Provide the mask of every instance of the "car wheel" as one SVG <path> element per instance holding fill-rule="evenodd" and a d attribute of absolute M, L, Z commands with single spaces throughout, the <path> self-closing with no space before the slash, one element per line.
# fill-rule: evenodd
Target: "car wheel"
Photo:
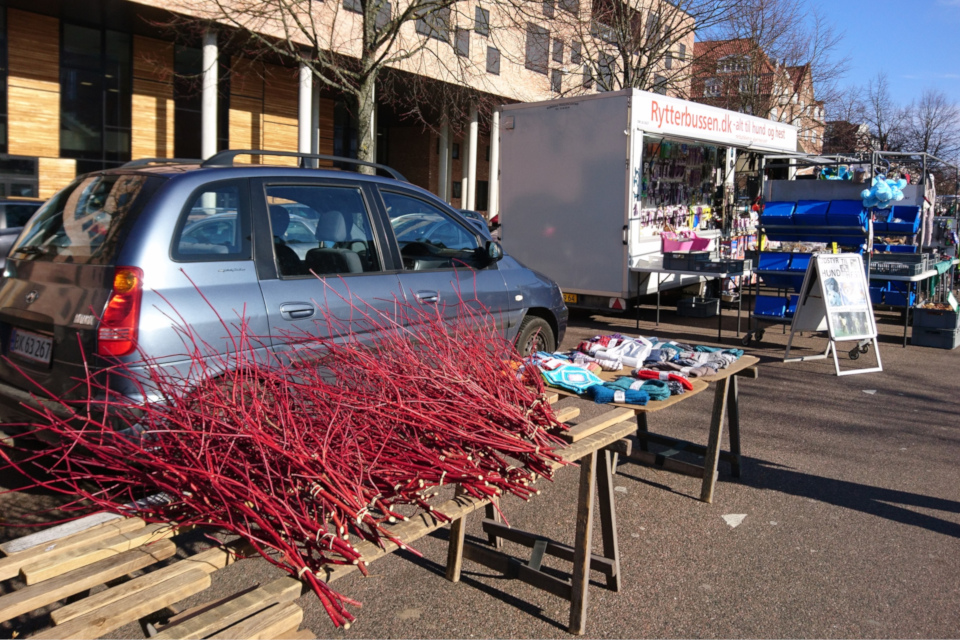
<path fill-rule="evenodd" d="M 516 347 L 521 356 L 526 356 L 537 351 L 553 352 L 556 348 L 555 336 L 549 323 L 542 318 L 528 315 L 521 324 L 516 341 Z"/>

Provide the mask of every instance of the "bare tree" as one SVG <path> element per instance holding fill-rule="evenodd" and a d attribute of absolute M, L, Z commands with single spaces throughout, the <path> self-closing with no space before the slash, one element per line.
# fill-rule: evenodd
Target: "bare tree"
<path fill-rule="evenodd" d="M 937 157 L 949 160 L 956 159 L 960 150 L 960 106 L 948 98 L 943 91 L 933 88 L 927 88 L 918 101 L 911 105 L 907 112 L 908 122 L 907 127 L 908 145 L 911 151 L 924 152 Z"/>
<path fill-rule="evenodd" d="M 869 125 L 880 151 L 901 151 L 905 149 L 907 141 L 905 128 L 909 120 L 909 112 L 894 100 L 886 73 L 881 71 L 877 76 L 869 81 L 863 92 L 864 112 L 864 121 Z"/>
<path fill-rule="evenodd" d="M 818 6 L 798 0 L 744 0 L 727 19 L 702 33 L 701 53 L 695 63 L 695 81 L 698 95 L 713 96 L 712 102 L 733 110 L 737 110 L 799 126 L 803 135 L 807 129 L 819 129 L 823 121 L 823 103 L 834 101 L 838 91 L 838 82 L 846 71 L 848 60 L 837 52 L 843 37 L 830 23 Z"/>
<path fill-rule="evenodd" d="M 184 0 L 174 0 L 168 8 L 180 11 L 191 20 L 228 27 L 236 46 L 252 57 L 270 56 L 308 67 L 321 85 L 342 93 L 350 99 L 358 122 L 358 160 L 375 161 L 373 117 L 377 103 L 376 90 L 381 73 L 388 69 L 415 69 L 437 80 L 462 78 L 465 67 L 459 56 L 450 55 L 456 0 L 411 0 L 403 4 L 387 0 L 345 0 L 341 3 L 318 0 L 211 0 L 201 3 Z"/>

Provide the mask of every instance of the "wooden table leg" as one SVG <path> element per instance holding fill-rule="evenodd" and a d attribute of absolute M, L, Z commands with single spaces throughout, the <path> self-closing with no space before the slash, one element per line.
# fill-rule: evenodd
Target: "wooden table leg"
<path fill-rule="evenodd" d="M 730 451 L 733 457 L 731 464 L 731 473 L 733 477 L 738 478 L 741 476 L 741 453 L 740 430 L 739 396 L 738 391 L 738 377 L 733 375 L 730 379 L 730 388 L 728 393 L 727 404 L 729 429 Z"/>
<path fill-rule="evenodd" d="M 465 536 L 466 515 L 453 521 L 450 526 L 450 532 L 446 571 L 446 578 L 453 582 L 459 582 L 463 563 L 463 552 Z M 458 487 L 456 491 L 456 495 L 461 495 L 462 490 Z"/>
<path fill-rule="evenodd" d="M 497 498 L 493 498 L 489 504 L 485 508 L 485 517 L 498 523 L 502 522 L 501 512 L 497 508 L 499 500 Z M 488 534 L 488 542 L 495 548 L 500 549 L 503 545 L 503 541 L 492 532 Z"/>
<path fill-rule="evenodd" d="M 608 450 L 604 450 L 598 460 L 597 479 L 600 524 L 603 544 L 603 556 L 614 561 L 614 571 L 612 575 L 608 575 L 606 580 L 608 588 L 614 591 L 620 591 L 621 583 L 615 503 L 611 470 L 616 453 Z"/>
<path fill-rule="evenodd" d="M 649 447 L 647 442 L 644 438 L 640 437 L 641 433 L 646 434 L 648 430 L 647 414 L 644 412 L 638 412 L 636 415 L 638 442 L 638 448 L 642 451 L 648 451 Z"/>
<path fill-rule="evenodd" d="M 712 503 L 714 489 L 717 477 L 717 470 L 728 395 L 728 377 L 717 382 L 707 449 L 704 461 L 704 473 L 701 494 L 701 500 L 708 503 Z"/>
<path fill-rule="evenodd" d="M 570 620 L 568 630 L 576 635 L 584 635 L 588 602 L 588 589 L 590 570 L 590 561 L 592 545 L 592 529 L 593 509 L 596 475 L 597 452 L 593 451 L 580 460 L 580 479 L 577 514 L 576 518 L 575 549 L 571 584 L 572 588 Z"/>

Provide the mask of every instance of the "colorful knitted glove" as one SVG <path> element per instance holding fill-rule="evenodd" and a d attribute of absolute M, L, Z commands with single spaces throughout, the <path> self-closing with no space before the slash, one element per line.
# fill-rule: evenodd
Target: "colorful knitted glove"
<path fill-rule="evenodd" d="M 641 379 L 648 379 L 666 381 L 674 381 L 680 383 L 685 389 L 690 390 L 694 389 L 692 383 L 684 376 L 674 373 L 663 371 L 656 371 L 645 369 L 638 369 L 633 372 L 634 376 Z"/>

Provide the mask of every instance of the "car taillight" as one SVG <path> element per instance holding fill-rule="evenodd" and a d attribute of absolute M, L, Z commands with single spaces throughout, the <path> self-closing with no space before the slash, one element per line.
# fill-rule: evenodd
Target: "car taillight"
<path fill-rule="evenodd" d="M 98 331 L 98 354 L 106 356 L 124 356 L 133 352 L 137 345 L 139 318 L 142 294 L 143 271 L 135 267 L 116 267 L 112 293 L 102 316 Z"/>

